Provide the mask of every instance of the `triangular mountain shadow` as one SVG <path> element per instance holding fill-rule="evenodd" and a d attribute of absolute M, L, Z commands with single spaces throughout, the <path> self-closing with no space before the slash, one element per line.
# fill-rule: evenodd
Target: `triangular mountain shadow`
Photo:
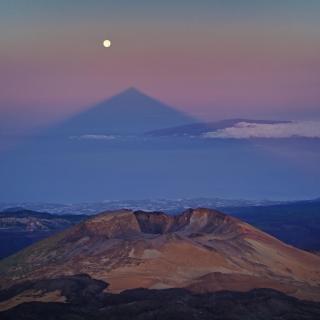
<path fill-rule="evenodd" d="M 196 121 L 194 118 L 163 103 L 151 97 L 132 87 L 106 100 L 99 103 L 87 110 L 73 116 L 62 123 L 54 127 L 50 131 L 50 135 L 59 136 L 101 135 L 110 134 L 140 134 L 151 130 L 155 130 L 172 126 L 181 125 L 191 123 Z"/>

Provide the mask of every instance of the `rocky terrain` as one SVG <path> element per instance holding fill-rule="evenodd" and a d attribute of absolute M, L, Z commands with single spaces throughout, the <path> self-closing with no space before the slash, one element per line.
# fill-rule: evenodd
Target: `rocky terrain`
<path fill-rule="evenodd" d="M 47 280 L 28 281 L 14 286 L 7 290 L 0 291 L 0 317 L 4 320 L 12 320 L 23 319 L 27 320 L 60 319 L 94 320 L 99 319 L 122 320 L 130 319 L 149 320 L 159 319 L 204 320 L 268 320 L 272 319 L 283 320 L 315 320 L 320 318 L 320 303 L 302 301 L 271 289 L 255 289 L 245 293 L 225 291 L 216 293 L 196 294 L 184 289 L 165 289 L 161 290 L 139 289 L 127 290 L 117 294 L 113 294 L 103 291 L 108 287 L 107 283 L 93 279 L 86 275 L 74 275 L 76 276 L 63 277 Z M 26 302 L 21 304 L 21 300 Z"/>
<path fill-rule="evenodd" d="M 96 279 L 109 283 L 108 292 L 117 293 L 127 289 L 142 288 L 158 289 L 173 288 L 185 288 L 197 293 L 215 292 L 221 290 L 247 291 L 256 288 L 272 288 L 301 299 L 320 301 L 320 257 L 288 245 L 240 220 L 216 211 L 202 208 L 188 210 L 177 216 L 171 216 L 160 212 L 148 213 L 140 211 L 123 210 L 103 213 L 82 222 L 60 233 L 39 242 L 12 256 L 2 260 L 0 264 L 1 286 L 4 288 L 28 280 L 34 280 L 44 278 L 54 278 L 58 276 L 85 273 Z"/>

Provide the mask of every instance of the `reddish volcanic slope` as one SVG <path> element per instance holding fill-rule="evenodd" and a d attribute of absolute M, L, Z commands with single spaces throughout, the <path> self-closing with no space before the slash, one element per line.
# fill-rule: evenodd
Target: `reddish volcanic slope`
<path fill-rule="evenodd" d="M 138 211 L 123 210 L 103 213 L 89 219 L 59 234 L 42 241 L 0 262 L 1 287 L 29 279 L 51 278 L 63 275 L 86 273 L 94 278 L 104 280 L 110 284 L 108 291 L 118 292 L 128 289 L 140 287 L 151 288 L 163 288 L 180 287 L 187 288 L 195 292 L 207 292 L 223 290 L 247 291 L 253 288 L 272 288 L 300 298 L 320 301 L 320 257 L 285 244 L 271 236 L 237 219 L 213 210 L 200 208 L 188 210 L 177 216 L 170 216 L 164 213 L 150 213 Z"/>

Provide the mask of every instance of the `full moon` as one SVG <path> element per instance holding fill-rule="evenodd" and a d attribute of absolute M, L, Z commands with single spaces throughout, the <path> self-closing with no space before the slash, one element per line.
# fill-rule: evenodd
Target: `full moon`
<path fill-rule="evenodd" d="M 106 49 L 107 48 L 111 47 L 111 41 L 109 40 L 105 40 L 103 41 L 103 45 Z"/>

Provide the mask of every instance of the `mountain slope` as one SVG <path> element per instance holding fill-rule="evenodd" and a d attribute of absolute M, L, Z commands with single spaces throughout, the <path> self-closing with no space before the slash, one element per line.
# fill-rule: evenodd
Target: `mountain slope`
<path fill-rule="evenodd" d="M 316 250 L 320 250 L 320 199 L 313 199 L 315 200 L 299 201 L 270 205 L 246 206 L 224 207 L 222 210 L 227 213 L 235 216 L 280 239 L 285 242 L 302 249 L 310 251 Z"/>
<path fill-rule="evenodd" d="M 2 245 L 0 247 L 0 259 L 14 253 L 35 242 L 50 236 L 79 222 L 86 217 L 82 215 L 57 215 L 29 210 L 26 210 L 22 208 L 13 208 L 0 212 L 0 241 Z"/>
<path fill-rule="evenodd" d="M 60 215 L 43 212 L 39 212 L 25 209 L 21 208 L 11 208 L 0 212 L 0 230 L 25 231 L 33 232 L 38 231 L 60 230 L 64 228 L 72 226 L 74 224 L 79 222 L 87 216 L 81 215 L 69 214 Z"/>
<path fill-rule="evenodd" d="M 155 99 L 150 97 L 134 88 L 130 88 L 96 105 L 87 110 L 68 119 L 65 122 L 50 130 L 49 134 L 53 136 L 71 136 L 94 135 L 123 134 L 139 134 L 149 130 L 159 129 L 165 127 L 185 124 L 194 122 L 193 118 Z"/>
<path fill-rule="evenodd" d="M 209 292 L 224 289 L 245 291 L 255 288 L 273 288 L 300 298 L 320 300 L 320 257 L 289 246 L 274 238 L 237 219 L 212 210 L 204 209 L 190 209 L 177 216 L 169 216 L 163 213 L 134 212 L 129 210 L 104 213 L 83 222 L 57 235 L 42 241 L 13 256 L 3 260 L 0 264 L 1 286 L 7 286 L 25 279 L 38 279 L 44 275 L 51 278 L 60 275 L 86 273 L 95 278 L 103 280 L 110 284 L 109 291 L 118 292 L 128 289 L 140 287 L 159 289 L 177 287 L 188 288 L 196 292 Z"/>

